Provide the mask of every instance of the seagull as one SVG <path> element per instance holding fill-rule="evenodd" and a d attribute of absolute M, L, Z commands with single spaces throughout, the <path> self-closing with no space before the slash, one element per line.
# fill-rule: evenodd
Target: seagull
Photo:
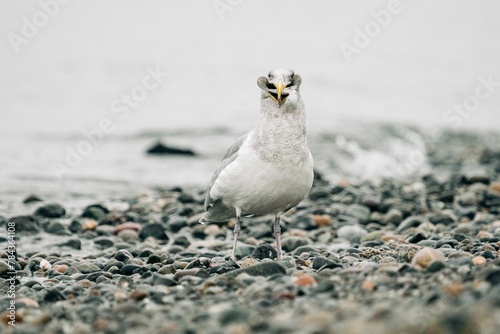
<path fill-rule="evenodd" d="M 310 191 L 313 181 L 313 158 L 307 145 L 304 103 L 300 94 L 301 77 L 292 70 L 278 68 L 270 71 L 267 77 L 258 78 L 257 83 L 261 91 L 261 105 L 260 116 L 256 127 L 248 133 L 240 137 L 227 151 L 214 174 L 207 192 L 204 205 L 205 211 L 199 222 L 223 222 L 236 217 L 231 259 L 236 262 L 235 249 L 241 229 L 240 224 L 242 217 L 274 214 L 274 235 L 276 242 L 278 262 L 282 259 L 280 218 L 283 213 L 300 203 Z"/>

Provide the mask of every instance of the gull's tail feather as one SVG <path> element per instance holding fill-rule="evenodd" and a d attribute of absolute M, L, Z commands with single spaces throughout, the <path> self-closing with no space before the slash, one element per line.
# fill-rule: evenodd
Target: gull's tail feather
<path fill-rule="evenodd" d="M 235 217 L 236 217 L 236 213 L 235 209 L 227 206 L 222 203 L 222 201 L 218 200 L 213 203 L 207 210 L 204 215 L 200 218 L 199 222 L 203 224 L 209 222 L 223 222 Z"/>

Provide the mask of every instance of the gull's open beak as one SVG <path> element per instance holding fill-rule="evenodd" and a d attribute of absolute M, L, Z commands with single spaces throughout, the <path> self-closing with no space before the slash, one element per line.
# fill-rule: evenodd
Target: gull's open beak
<path fill-rule="evenodd" d="M 282 92 L 283 90 L 286 86 L 281 79 L 277 84 L 272 84 L 276 87 L 277 91 L 277 97 L 278 107 L 282 107 L 281 106 L 284 101 L 284 99 L 282 99 Z"/>

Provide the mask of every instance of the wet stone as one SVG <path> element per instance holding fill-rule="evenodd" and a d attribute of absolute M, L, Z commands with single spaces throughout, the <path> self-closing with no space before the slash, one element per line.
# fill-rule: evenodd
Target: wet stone
<path fill-rule="evenodd" d="M 370 212 L 371 212 L 370 208 L 365 205 L 357 204 L 350 204 L 346 209 L 346 210 L 345 214 L 352 217 L 357 219 L 360 223 L 364 223 L 368 222 L 370 216 Z"/>
<path fill-rule="evenodd" d="M 281 275 L 285 275 L 286 271 L 284 267 L 277 263 L 273 262 L 263 262 L 250 267 L 244 268 L 239 269 L 228 272 L 224 275 L 228 277 L 235 277 L 240 274 L 245 273 L 251 276 L 264 276 Z"/>
<path fill-rule="evenodd" d="M 342 268 L 342 264 L 340 264 L 332 260 L 322 257 L 316 257 L 312 262 L 311 267 L 316 270 L 325 269 L 327 269 Z"/>
<path fill-rule="evenodd" d="M 16 234 L 17 233 L 35 234 L 38 233 L 42 230 L 40 225 L 38 221 L 35 217 L 27 215 L 23 216 L 18 216 L 8 219 L 9 222 L 11 222 L 15 223 Z"/>
<path fill-rule="evenodd" d="M 257 259 L 261 259 L 268 258 L 273 259 L 277 257 L 277 252 L 274 247 L 268 244 L 264 243 L 262 243 L 256 247 L 252 255 L 253 257 Z"/>
<path fill-rule="evenodd" d="M 309 244 L 309 240 L 299 237 L 287 237 L 283 239 L 282 240 L 282 249 L 286 252 L 291 252 L 297 248 L 301 246 L 303 246 Z"/>
<path fill-rule="evenodd" d="M 98 221 L 105 217 L 109 212 L 109 210 L 105 207 L 99 204 L 94 204 L 86 207 L 83 211 L 81 216 L 87 218 Z"/>
<path fill-rule="evenodd" d="M 367 235 L 368 233 L 366 230 L 359 226 L 355 225 L 344 225 L 337 230 L 337 236 L 340 238 L 347 240 L 351 243 L 360 243 L 361 239 Z"/>
<path fill-rule="evenodd" d="M 35 212 L 34 215 L 43 217 L 48 218 L 58 218 L 62 217 L 66 214 L 66 210 L 59 204 L 54 203 L 50 204 L 47 204 L 38 208 Z"/>
<path fill-rule="evenodd" d="M 151 223 L 144 225 L 144 227 L 140 230 L 139 234 L 139 238 L 142 240 L 146 239 L 148 237 L 153 237 L 160 240 L 168 240 L 168 237 L 165 232 L 163 225 L 159 223 Z"/>

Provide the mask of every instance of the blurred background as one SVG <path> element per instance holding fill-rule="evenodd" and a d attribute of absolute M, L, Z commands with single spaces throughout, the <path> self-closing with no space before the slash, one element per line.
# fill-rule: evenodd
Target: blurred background
<path fill-rule="evenodd" d="M 22 198 L 28 194 L 103 197 L 149 187 L 191 186 L 205 187 L 225 150 L 237 137 L 253 128 L 258 118 L 260 93 L 255 81 L 274 67 L 292 68 L 303 77 L 302 92 L 308 115 L 308 139 L 318 170 L 328 179 L 373 180 L 388 177 L 401 178 L 428 171 L 428 145 L 461 145 L 460 141 L 443 141 L 444 134 L 453 132 L 452 138 L 475 138 L 484 147 L 498 145 L 500 117 L 500 3 L 496 1 L 313 1 L 211 1 L 154 1 L 124 0 L 58 2 L 54 0 L 28 1 L 2 1 L 0 6 L 0 194 L 4 198 Z M 147 156 L 146 150 L 159 140 L 168 145 L 194 150 L 197 156 Z M 85 134 L 94 134 L 94 144 Z"/>

